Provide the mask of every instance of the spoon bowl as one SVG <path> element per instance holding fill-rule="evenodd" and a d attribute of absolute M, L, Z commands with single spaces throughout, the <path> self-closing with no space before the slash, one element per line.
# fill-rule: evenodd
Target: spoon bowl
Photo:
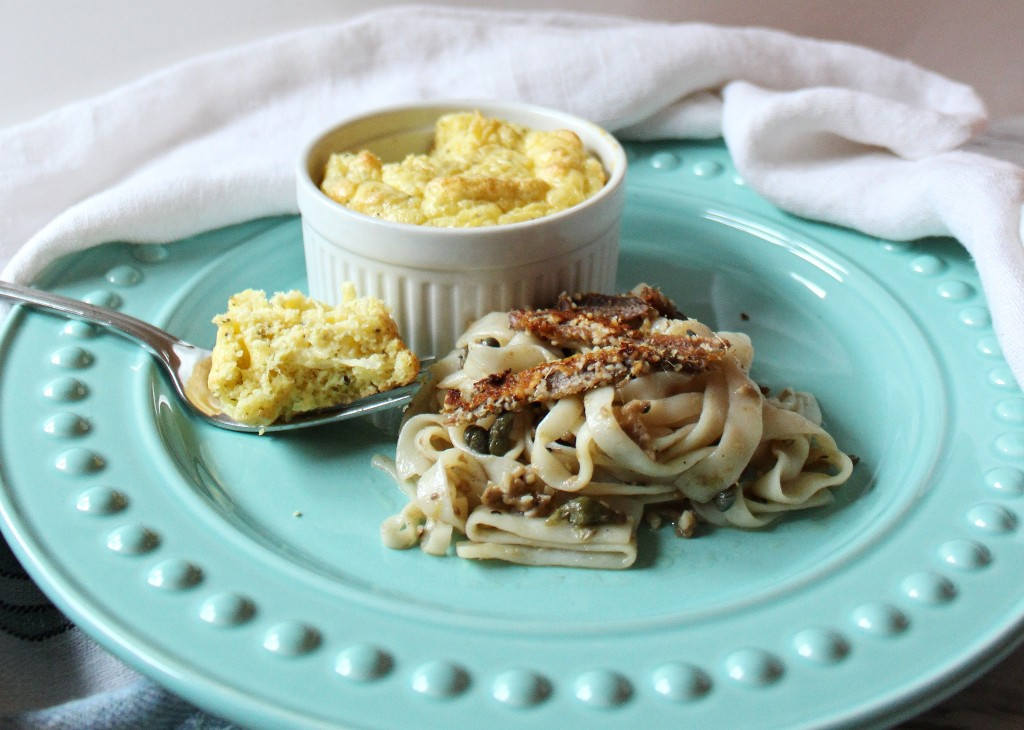
<path fill-rule="evenodd" d="M 413 383 L 332 407 L 295 414 L 288 420 L 263 425 L 242 423 L 223 413 L 206 384 L 211 364 L 211 351 L 186 342 L 147 322 L 113 310 L 66 297 L 0 280 L 0 299 L 10 301 L 67 318 L 87 321 L 132 340 L 141 345 L 157 359 L 180 397 L 194 412 L 215 426 L 233 431 L 262 434 L 324 425 L 406 405 L 421 385 L 423 373 Z M 428 363 L 433 358 L 421 358 L 422 365 Z"/>

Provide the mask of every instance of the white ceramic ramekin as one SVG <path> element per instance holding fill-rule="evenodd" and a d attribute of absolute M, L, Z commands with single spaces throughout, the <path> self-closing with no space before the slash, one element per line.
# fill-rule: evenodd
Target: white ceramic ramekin
<path fill-rule="evenodd" d="M 360 295 L 379 297 L 389 304 L 405 341 L 420 355 L 443 355 L 450 350 L 459 334 L 475 319 L 491 311 L 550 304 L 560 292 L 612 291 L 615 284 L 621 214 L 624 202 L 625 151 L 613 136 L 595 124 L 565 113 L 525 104 L 479 100 L 456 100 L 402 106 L 382 110 L 340 123 L 316 138 L 301 154 L 297 177 L 297 197 L 301 217 L 310 297 L 336 304 L 344 281 L 354 282 Z M 503 225 L 469 228 L 442 228 L 395 223 L 358 213 L 332 200 L 319 190 L 325 164 L 332 152 L 369 149 L 386 162 L 400 160 L 408 154 L 428 152 L 437 118 L 448 112 L 473 111 L 538 130 L 569 129 L 577 133 L 587 149 L 600 159 L 609 178 L 601 191 L 575 207 L 535 220 Z"/>

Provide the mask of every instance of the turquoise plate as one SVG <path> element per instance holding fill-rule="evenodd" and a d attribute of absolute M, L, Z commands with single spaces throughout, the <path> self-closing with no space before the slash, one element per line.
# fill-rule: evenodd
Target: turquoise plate
<path fill-rule="evenodd" d="M 369 463 L 375 454 L 393 454 L 394 422 L 364 420 L 269 438 L 209 428 L 183 410 L 147 354 L 118 338 L 38 313 L 15 312 L 0 338 L 0 495 L 5 535 L 36 580 L 68 615 L 110 651 L 206 709 L 250 727 L 447 727 L 468 722 L 484 727 L 781 727 L 890 724 L 919 711 L 975 678 L 1017 644 L 1024 615 L 1022 501 L 1024 490 L 1024 401 L 999 350 L 974 270 L 961 247 L 945 238 L 900 245 L 787 216 L 742 186 L 723 147 L 715 142 L 633 145 L 619 277 L 621 289 L 643 281 L 661 286 L 688 313 L 719 329 L 749 331 L 756 349 L 754 379 L 775 389 L 790 384 L 818 394 L 831 432 L 861 462 L 831 507 L 794 515 L 765 531 L 714 530 L 692 541 L 644 530 L 638 565 L 624 572 L 526 568 L 393 551 L 380 546 L 379 523 L 402 506 L 402 493 Z M 237 289 L 305 286 L 298 220 L 279 218 L 251 222 L 166 246 L 109 244 L 58 262 L 37 284 L 148 319 L 198 344 L 213 344 L 211 318 Z"/>

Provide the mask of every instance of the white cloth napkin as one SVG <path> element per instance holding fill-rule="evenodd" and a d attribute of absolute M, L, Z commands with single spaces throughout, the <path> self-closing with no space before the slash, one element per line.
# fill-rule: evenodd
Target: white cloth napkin
<path fill-rule="evenodd" d="M 986 109 L 971 89 L 905 62 L 860 47 L 808 39 L 763 29 L 656 23 L 565 13 L 511 13 L 412 6 L 382 10 L 335 26 L 299 32 L 182 64 L 93 100 L 67 107 L 33 122 L 0 131 L 0 261 L 5 279 L 28 280 L 56 256 L 111 240 L 162 242 L 260 216 L 296 212 L 292 175 L 301 144 L 327 125 L 373 107 L 407 100 L 447 97 L 520 99 L 580 113 L 628 139 L 723 136 L 746 182 L 783 209 L 895 240 L 953 234 L 974 256 L 1004 353 L 1019 382 L 1024 384 L 1024 250 L 1020 241 L 1024 172 L 1011 164 L 959 148 L 985 127 Z"/>
<path fill-rule="evenodd" d="M 800 38 L 775 31 L 694 24 L 670 25 L 574 14 L 506 13 L 413 6 L 379 11 L 336 26 L 308 30 L 185 63 L 105 95 L 0 132 L 0 262 L 3 278 L 26 281 L 57 256 L 110 240 L 161 242 L 260 216 L 296 212 L 292 172 L 301 143 L 329 124 L 370 108 L 405 100 L 445 97 L 493 97 L 522 99 L 571 111 L 601 123 L 624 138 L 724 136 L 740 172 L 754 189 L 784 209 L 893 240 L 953 234 L 974 257 L 1005 355 L 1019 382 L 1024 384 L 1024 250 L 1021 245 L 1021 204 L 1024 199 L 1024 173 L 1014 165 L 958 149 L 983 129 L 986 109 L 971 89 L 899 60 L 855 46 Z"/>
<path fill-rule="evenodd" d="M 310 136 L 342 118 L 375 107 L 408 100 L 451 97 L 519 99 L 564 109 L 594 120 L 627 139 L 724 136 L 738 168 L 750 186 L 784 209 L 894 240 L 953 234 L 967 247 L 976 262 L 1006 356 L 1019 381 L 1024 383 L 1024 251 L 1020 242 L 1024 172 L 1012 164 L 962 149 L 985 126 L 986 110 L 971 89 L 904 62 L 862 48 L 795 37 L 775 31 L 690 24 L 674 25 L 562 13 L 508 13 L 415 6 L 378 11 L 335 26 L 307 30 L 191 61 L 22 125 L 0 130 L 0 264 L 3 278 L 28 282 L 55 257 L 108 241 L 164 242 L 257 217 L 296 212 L 293 173 L 299 149 Z M 129 673 L 114 683 L 122 692 Z"/>

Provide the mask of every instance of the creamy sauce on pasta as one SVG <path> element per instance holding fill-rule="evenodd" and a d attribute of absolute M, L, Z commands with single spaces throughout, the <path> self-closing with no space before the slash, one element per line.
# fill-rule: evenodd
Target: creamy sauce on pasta
<path fill-rule="evenodd" d="M 749 338 L 741 333 L 716 333 L 730 344 L 726 356 L 700 373 L 662 371 L 545 403 L 532 403 L 513 414 L 489 415 L 473 423 L 453 423 L 441 413 L 446 391 L 470 389 L 479 379 L 508 370 L 518 371 L 565 357 L 567 348 L 510 327 L 507 313 L 492 313 L 473 324 L 459 339 L 457 349 L 432 367 L 432 378 L 408 413 L 398 439 L 393 474 L 409 499 L 406 507 L 382 526 L 383 541 L 394 548 L 420 545 L 427 552 L 444 555 L 453 543 L 458 556 L 529 564 L 626 569 L 636 560 L 636 532 L 645 514 L 651 524 L 671 520 L 679 535 L 691 535 L 697 523 L 756 530 L 787 512 L 830 503 L 832 489 L 848 480 L 854 464 L 822 427 L 820 409 L 813 395 L 787 390 L 770 397 L 748 376 L 754 354 Z M 716 334 L 697 320 L 658 317 L 646 325 L 652 333 L 714 338 Z M 500 448 L 492 449 L 470 433 L 492 429 L 499 418 L 506 418 Z M 599 504 L 571 505 L 582 497 Z M 559 511 L 583 517 L 558 519 Z"/>

